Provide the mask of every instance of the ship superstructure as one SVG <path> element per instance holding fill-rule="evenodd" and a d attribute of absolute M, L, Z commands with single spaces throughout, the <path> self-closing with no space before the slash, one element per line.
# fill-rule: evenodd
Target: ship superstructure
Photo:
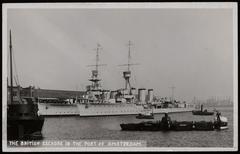
<path fill-rule="evenodd" d="M 92 82 L 92 84 L 87 86 L 86 89 L 87 89 L 86 94 L 85 96 L 89 98 L 86 98 L 91 102 L 99 103 L 104 101 L 104 96 L 103 94 L 104 90 L 102 88 L 100 83 L 101 79 L 99 77 L 99 66 L 104 66 L 107 64 L 99 64 L 99 52 L 102 48 L 100 44 L 97 44 L 96 53 L 96 64 L 94 65 L 87 65 L 90 66 L 94 66 L 95 68 L 96 69 L 92 70 L 92 75 L 90 79 L 88 80 Z M 105 93 L 107 92 L 106 90 Z"/>

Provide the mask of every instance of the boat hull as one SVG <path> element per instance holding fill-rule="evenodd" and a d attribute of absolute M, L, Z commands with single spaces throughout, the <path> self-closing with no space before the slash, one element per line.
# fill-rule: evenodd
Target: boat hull
<path fill-rule="evenodd" d="M 120 124 L 121 129 L 124 131 L 156 131 L 163 130 L 160 123 L 146 122 L 142 123 L 136 123 L 138 124 L 134 123 L 124 124 Z"/>
<path fill-rule="evenodd" d="M 144 109 L 143 106 L 139 105 L 131 104 L 122 104 L 118 103 L 120 104 L 93 104 L 89 105 L 83 104 L 78 104 L 79 115 L 82 116 L 106 116 L 123 115 L 133 115 L 138 114 Z"/>
<path fill-rule="evenodd" d="M 167 125 L 163 123 L 160 121 L 154 121 L 156 122 L 151 121 L 147 121 L 147 122 L 136 123 L 120 124 L 122 131 L 209 131 L 220 130 L 224 130 L 216 128 L 214 123 L 210 121 L 211 122 L 202 121 L 198 122 L 188 121 L 174 121 L 167 124 Z"/>
<path fill-rule="evenodd" d="M 66 116 L 70 116 L 79 115 L 79 112 L 76 104 L 67 104 L 51 103 L 38 103 L 39 115 L 46 116 L 62 116 L 62 115 Z"/>
<path fill-rule="evenodd" d="M 222 128 L 221 126 L 219 130 L 223 130 L 228 129 L 228 126 L 223 126 Z"/>
<path fill-rule="evenodd" d="M 192 111 L 192 114 L 195 115 L 210 115 L 208 116 L 213 115 L 214 115 L 214 112 L 210 112 L 200 111 Z"/>
<path fill-rule="evenodd" d="M 115 104 L 78 104 L 77 106 L 79 111 L 79 115 L 84 117 L 85 116 L 106 116 L 125 115 L 137 115 L 145 110 L 143 106 L 142 105 L 134 104 L 117 104 L 117 103 Z M 153 113 L 156 114 L 170 113 L 185 112 L 190 112 L 193 110 L 189 108 L 159 108 L 157 109 L 153 109 Z"/>
<path fill-rule="evenodd" d="M 187 112 L 191 112 L 192 110 L 192 108 L 154 108 L 153 111 L 154 114 L 162 113 L 160 114 L 165 113 L 176 113 Z"/>
<path fill-rule="evenodd" d="M 136 116 L 137 119 L 154 119 L 154 116 Z"/>
<path fill-rule="evenodd" d="M 39 115 L 48 116 L 74 116 L 78 115 L 83 116 L 106 116 L 127 115 L 136 115 L 140 113 L 145 109 L 142 105 L 130 104 L 124 104 L 118 103 L 112 104 L 108 103 L 104 104 L 105 103 L 99 104 L 88 104 L 90 105 L 82 104 L 69 104 L 49 103 L 38 103 L 39 113 Z M 189 112 L 193 110 L 190 108 L 154 108 L 153 111 L 154 114 L 169 113 L 185 112 Z"/>
<path fill-rule="evenodd" d="M 44 119 L 42 118 L 38 118 L 34 119 L 8 119 L 7 122 L 7 139 L 10 140 L 27 140 L 40 139 L 42 138 L 42 134 L 41 133 L 42 127 L 44 123 Z M 38 137 L 32 135 L 37 132 L 39 133 Z"/>
<path fill-rule="evenodd" d="M 32 139 L 31 136 L 34 132 L 35 134 L 35 139 L 36 137 L 36 132 L 38 132 L 38 137 L 41 138 L 41 131 L 44 123 L 44 119 L 43 117 L 38 115 L 37 113 L 38 111 L 37 104 L 13 104 L 8 106 L 7 117 L 7 139 L 10 140 L 17 140 Z"/>

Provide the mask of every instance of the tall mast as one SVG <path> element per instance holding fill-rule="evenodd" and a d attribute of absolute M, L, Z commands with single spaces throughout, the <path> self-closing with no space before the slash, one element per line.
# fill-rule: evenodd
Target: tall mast
<path fill-rule="evenodd" d="M 134 65 L 138 65 L 139 64 L 135 64 L 131 63 L 131 46 L 133 45 L 131 41 L 129 39 L 129 43 L 127 44 L 128 46 L 128 62 L 127 64 L 119 65 L 120 66 L 127 66 L 127 71 L 125 71 L 123 72 L 123 76 L 125 80 L 125 89 L 127 90 L 129 86 L 130 94 L 131 92 L 130 78 L 131 76 L 130 66 Z"/>
<path fill-rule="evenodd" d="M 87 65 L 90 66 L 95 66 L 95 70 L 92 71 L 92 79 L 91 77 L 90 81 L 93 82 L 93 87 L 96 91 L 97 90 L 99 89 L 99 85 L 98 83 L 100 80 L 98 77 L 99 66 L 104 66 L 107 64 L 99 64 L 99 50 L 102 49 L 101 45 L 99 44 L 97 44 L 97 48 L 95 49 L 96 51 L 96 64 L 94 65 Z"/>
<path fill-rule="evenodd" d="M 96 66 L 95 64 L 96 68 L 97 73 L 98 72 L 99 60 L 99 51 L 101 48 L 100 44 L 97 44 L 96 53 Z"/>
<path fill-rule="evenodd" d="M 129 39 L 128 48 L 129 46 L 128 50 L 129 48 L 128 53 L 128 71 L 130 71 L 130 66 L 131 56 L 131 52 L 130 54 L 131 50 L 131 46 L 133 45 Z"/>
<path fill-rule="evenodd" d="M 12 44 L 11 33 L 11 29 L 10 31 L 10 42 L 9 46 L 10 52 L 10 95 L 11 105 L 13 102 L 13 84 L 12 69 Z"/>

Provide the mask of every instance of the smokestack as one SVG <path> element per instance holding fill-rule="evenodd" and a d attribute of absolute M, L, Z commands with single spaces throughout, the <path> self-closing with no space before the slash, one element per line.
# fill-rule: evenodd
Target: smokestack
<path fill-rule="evenodd" d="M 148 89 L 148 101 L 150 104 L 153 100 L 153 89 Z"/>
<path fill-rule="evenodd" d="M 140 103 L 144 103 L 146 98 L 145 90 L 147 90 L 145 88 L 142 88 L 138 89 L 138 95 L 139 101 Z"/>

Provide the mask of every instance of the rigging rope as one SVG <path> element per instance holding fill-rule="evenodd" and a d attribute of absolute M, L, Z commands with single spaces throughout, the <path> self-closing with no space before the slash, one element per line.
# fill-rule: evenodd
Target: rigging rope
<path fill-rule="evenodd" d="M 16 77 L 16 84 L 19 85 L 20 85 L 19 82 L 18 72 L 17 69 L 15 57 L 12 51 L 14 65 L 15 69 Z"/>
<path fill-rule="evenodd" d="M 10 79 L 10 68 L 9 70 L 10 66 L 10 54 L 8 52 L 7 57 L 8 55 L 7 60 L 7 73 L 8 79 Z M 9 82 L 10 82 L 11 81 L 9 81 Z"/>
<path fill-rule="evenodd" d="M 18 86 L 17 79 L 16 81 L 16 76 L 14 76 L 14 80 L 17 87 Z"/>

